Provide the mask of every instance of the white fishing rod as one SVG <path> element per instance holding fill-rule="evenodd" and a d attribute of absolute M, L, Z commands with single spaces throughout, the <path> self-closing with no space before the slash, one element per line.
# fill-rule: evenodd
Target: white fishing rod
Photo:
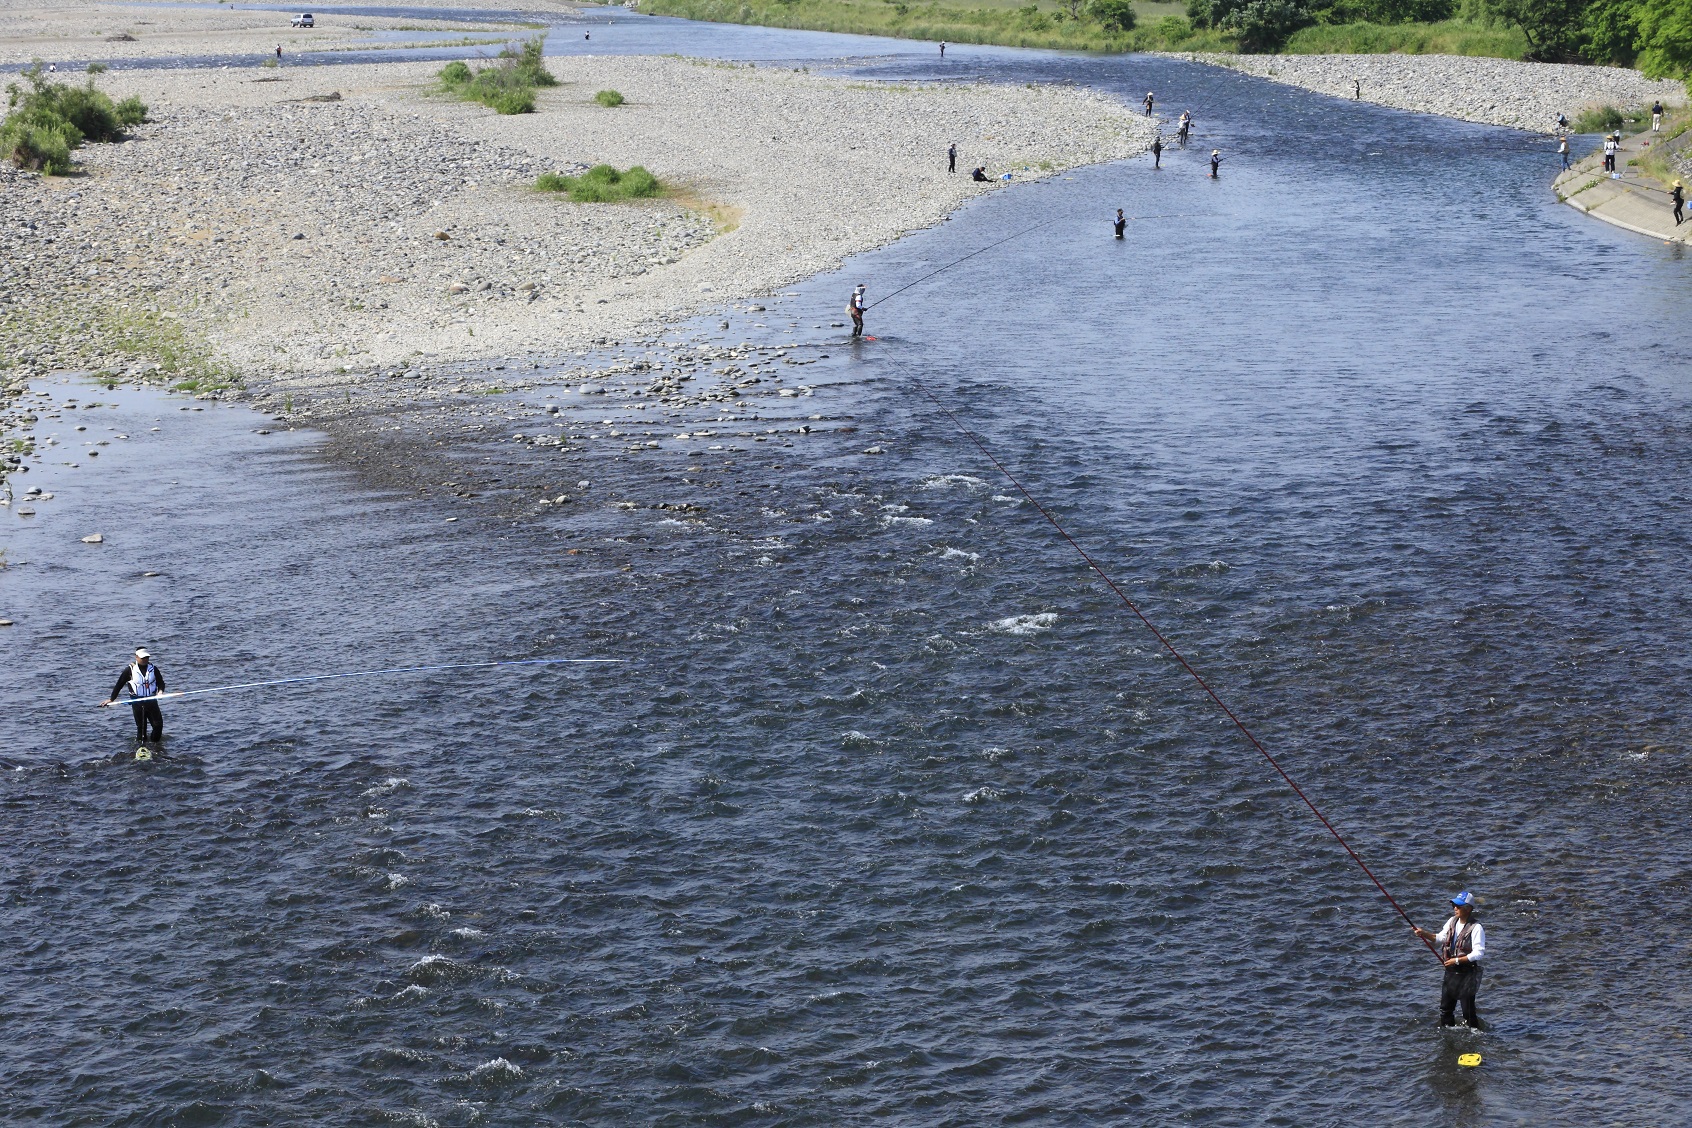
<path fill-rule="evenodd" d="M 239 690 L 342 679 L 394 675 L 412 673 L 514 666 L 569 664 L 622 664 L 628 660 L 603 658 L 539 658 L 533 659 L 431 665 L 314 675 L 235 684 L 183 691 L 162 693 L 140 697 L 127 697 L 100 704 L 138 704 L 173 699 L 177 700 Z"/>

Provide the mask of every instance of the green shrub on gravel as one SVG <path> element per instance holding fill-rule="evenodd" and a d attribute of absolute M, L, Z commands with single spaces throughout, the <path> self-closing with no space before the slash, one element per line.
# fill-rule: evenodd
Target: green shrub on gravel
<path fill-rule="evenodd" d="M 608 89 L 597 92 L 594 96 L 594 101 L 606 108 L 614 108 L 623 104 L 626 99 L 617 91 Z"/>
<path fill-rule="evenodd" d="M 71 169 L 70 152 L 86 141 L 109 142 L 122 138 L 125 128 L 146 121 L 146 105 L 133 96 L 115 104 L 109 96 L 95 88 L 91 79 L 84 87 L 48 82 L 39 63 L 21 72 L 30 85 L 27 90 L 16 83 L 8 84 L 8 112 L 0 127 L 0 155 L 22 168 L 38 169 L 50 175 L 62 175 Z"/>
<path fill-rule="evenodd" d="M 504 115 L 531 113 L 535 110 L 535 88 L 558 85 L 557 79 L 545 69 L 543 60 L 544 38 L 538 36 L 523 42 L 519 48 L 502 50 L 497 65 L 474 71 L 464 62 L 450 63 L 438 73 L 442 89 L 464 100 L 479 102 Z"/>
<path fill-rule="evenodd" d="M 574 203 L 601 203 L 659 196 L 662 191 L 661 182 L 642 166 L 633 166 L 625 172 L 620 172 L 610 165 L 601 164 L 576 177 L 555 173 L 544 174 L 537 179 L 535 186 L 538 190 L 563 193 Z"/>
<path fill-rule="evenodd" d="M 1604 105 L 1586 109 L 1577 116 L 1572 126 L 1574 133 L 1606 133 L 1623 128 L 1625 121 L 1624 114 L 1614 106 Z"/>

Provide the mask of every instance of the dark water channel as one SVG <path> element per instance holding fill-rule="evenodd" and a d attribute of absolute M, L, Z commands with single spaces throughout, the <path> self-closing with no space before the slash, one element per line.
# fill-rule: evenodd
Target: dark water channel
<path fill-rule="evenodd" d="M 519 523 L 379 491 L 324 456 L 311 432 L 253 436 L 262 418 L 136 393 L 51 389 L 120 406 L 60 412 L 60 447 L 20 481 L 56 493 L 32 519 L 0 514 L 13 567 L 3 572 L 3 786 L 4 1105 L 20 1123 L 165 1124 L 1673 1124 L 1687 1107 L 1687 805 L 1692 422 L 1686 261 L 1553 204 L 1547 147 L 1520 134 L 1346 104 L 1175 62 L 1000 53 L 982 66 L 996 79 L 1079 81 L 1198 115 L 1195 149 L 1016 189 L 769 305 L 768 333 L 829 320 L 858 279 L 875 295 L 1032 222 L 1053 222 L 871 312 L 872 341 L 815 365 L 817 412 L 854 418 L 858 432 L 794 446 L 580 457 L 582 509 Z M 920 377 L 971 423 L 1208 673 L 1417 917 L 1435 926 L 1452 891 L 1474 889 L 1490 934 L 1482 1035 L 1435 1029 L 1438 969 L 1358 871 L 1061 544 L 909 385 Z M 175 707 L 166 761 L 123 764 L 127 719 L 87 709 L 138 641 L 183 685 L 481 656 L 618 655 L 629 667 L 331 685 Z M 129 433 L 92 460 L 72 456 L 103 426 Z M 877 78 L 930 76 L 927 59 L 880 64 Z M 618 509 L 613 499 L 699 502 L 698 510 Z M 1118 206 L 1145 219 L 1114 243 L 1106 220 Z M 1215 183 L 1199 167 L 1212 146 L 1230 158 Z"/>

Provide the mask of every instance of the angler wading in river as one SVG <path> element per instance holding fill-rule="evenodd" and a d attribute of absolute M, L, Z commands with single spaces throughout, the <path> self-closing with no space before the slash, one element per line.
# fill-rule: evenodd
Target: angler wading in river
<path fill-rule="evenodd" d="M 1461 1003 L 1465 1025 L 1478 1028 L 1480 1024 L 1476 1004 L 1476 995 L 1482 976 L 1481 962 L 1485 953 L 1485 928 L 1472 918 L 1475 899 L 1472 893 L 1463 890 L 1452 898 L 1453 914 L 1437 933 L 1413 926 L 1414 933 L 1424 941 L 1431 943 L 1445 968 L 1441 996 L 1441 1026 L 1456 1026 L 1455 1012 Z"/>
<path fill-rule="evenodd" d="M 149 724 L 152 731 L 152 739 L 156 741 L 162 738 L 164 725 L 161 711 L 155 698 L 166 690 L 164 675 L 161 669 L 151 661 L 149 652 L 144 648 L 137 648 L 133 662 L 122 669 L 107 700 L 101 703 L 103 708 L 118 703 L 121 695 L 127 688 L 136 727 L 136 740 L 147 741 Z"/>

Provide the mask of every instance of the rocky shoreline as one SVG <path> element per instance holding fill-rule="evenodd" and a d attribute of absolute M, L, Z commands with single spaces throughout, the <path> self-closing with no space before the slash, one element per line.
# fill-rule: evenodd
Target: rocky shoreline
<path fill-rule="evenodd" d="M 1610 105 L 1625 109 L 1648 105 L 1658 98 L 1671 105 L 1685 104 L 1688 95 L 1683 83 L 1649 80 L 1636 71 L 1620 68 L 1534 63 L 1492 58 L 1424 55 L 1250 55 L 1195 53 L 1169 56 L 1235 70 L 1280 83 L 1348 99 L 1354 97 L 1360 83 L 1362 100 L 1395 108 L 1544 133 L 1555 132 L 1558 113 L 1574 119 L 1584 107 Z"/>
<path fill-rule="evenodd" d="M 749 302 L 942 219 L 969 200 L 1009 185 L 971 183 L 966 168 L 981 163 L 1017 182 L 1144 151 L 1152 128 L 1128 107 L 1087 91 L 1050 87 L 883 85 L 798 72 L 664 57 L 549 59 L 562 85 L 541 92 L 539 113 L 507 118 L 432 92 L 437 63 L 203 71 L 129 71 L 102 76 L 103 89 L 147 101 L 152 119 L 125 142 L 79 149 L 80 174 L 56 179 L 7 169 L 0 178 L 0 381 L 15 394 L 31 377 L 62 369 L 165 381 L 205 396 L 225 395 L 236 386 L 319 421 L 356 411 L 354 389 L 382 388 L 383 403 L 454 396 L 479 383 L 509 387 L 545 363 L 549 379 L 587 355 L 679 320 Z M 576 171 L 598 162 L 646 165 L 678 194 L 622 205 L 575 204 L 530 187 L 540 171 Z M 694 358 L 703 371 L 738 359 L 727 345 Z M 620 89 L 628 103 L 609 111 L 591 100 L 600 88 Z M 960 171 L 948 174 L 943 150 L 957 141 Z M 15 432 L 22 419 L 15 410 L 0 427 Z"/>

